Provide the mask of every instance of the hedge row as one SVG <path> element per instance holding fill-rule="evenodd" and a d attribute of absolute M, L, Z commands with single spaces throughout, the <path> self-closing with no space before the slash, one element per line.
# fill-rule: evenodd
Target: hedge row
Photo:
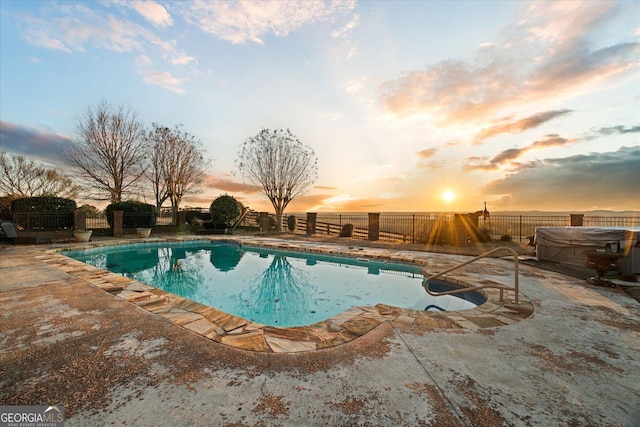
<path fill-rule="evenodd" d="M 34 197 L 14 199 L 11 203 L 11 210 L 16 213 L 72 213 L 77 207 L 76 203 L 73 199 L 62 198 L 51 196 L 43 196 L 39 197 Z"/>

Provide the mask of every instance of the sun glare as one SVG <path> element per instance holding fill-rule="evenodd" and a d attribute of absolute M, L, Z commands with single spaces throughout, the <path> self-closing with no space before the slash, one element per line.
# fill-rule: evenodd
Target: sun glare
<path fill-rule="evenodd" d="M 443 192 L 442 197 L 444 201 L 449 202 L 453 201 L 455 198 L 455 194 L 454 192 L 450 190 L 447 190 Z"/>

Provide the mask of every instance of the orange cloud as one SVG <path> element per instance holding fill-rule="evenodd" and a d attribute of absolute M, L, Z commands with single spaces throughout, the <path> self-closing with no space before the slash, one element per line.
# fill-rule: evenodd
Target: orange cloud
<path fill-rule="evenodd" d="M 387 204 L 388 200 L 377 199 L 373 198 L 368 198 L 366 199 L 362 199 L 350 200 L 343 203 L 338 206 L 332 206 L 327 209 L 323 209 L 324 211 L 345 212 L 373 212 L 381 210 L 381 207 Z"/>
<path fill-rule="evenodd" d="M 203 185 L 208 188 L 222 190 L 222 191 L 234 193 L 235 192 L 239 192 L 247 194 L 254 194 L 259 193 L 261 189 L 259 187 L 249 184 L 234 181 L 229 179 L 217 177 L 213 175 L 208 175 L 205 179 Z"/>
<path fill-rule="evenodd" d="M 416 154 L 419 158 L 424 159 L 432 157 L 436 154 L 437 150 L 435 148 L 431 148 L 429 149 L 425 149 L 418 152 Z"/>
<path fill-rule="evenodd" d="M 434 170 L 444 167 L 448 162 L 444 160 L 428 160 L 437 154 L 437 148 L 428 148 L 430 149 L 425 149 L 418 152 L 416 154 L 418 158 L 417 167 L 421 169 Z"/>
<path fill-rule="evenodd" d="M 629 40 L 619 40 L 604 49 L 596 45 L 594 33 L 609 23 L 612 13 L 625 13 L 602 2 L 559 2 L 542 6 L 537 4 L 526 11 L 517 24 L 503 31 L 508 37 L 500 43 L 481 46 L 472 60 L 448 60 L 433 64 L 422 70 L 410 71 L 394 79 L 382 83 L 376 88 L 381 104 L 388 112 L 402 117 L 416 115 L 428 117 L 441 125 L 464 123 L 484 123 L 495 113 L 504 109 L 563 99 L 593 90 L 603 83 L 623 75 L 633 77 L 639 63 L 638 56 L 640 44 L 629 36 Z M 497 132 L 512 132 L 558 116 L 558 112 L 549 112 L 547 116 L 533 117 L 501 127 L 490 128 L 479 134 L 480 141 Z"/>
<path fill-rule="evenodd" d="M 563 110 L 549 111 L 538 113 L 528 117 L 514 121 L 505 122 L 483 129 L 475 135 L 474 142 L 478 143 L 496 135 L 504 133 L 519 133 L 538 126 L 557 117 L 570 113 L 572 110 Z"/>
<path fill-rule="evenodd" d="M 542 140 L 537 140 L 527 146 L 520 148 L 514 148 L 505 150 L 499 153 L 489 160 L 484 157 L 469 157 L 464 169 L 469 170 L 481 170 L 490 171 L 500 169 L 502 165 L 509 164 L 514 165 L 514 161 L 527 152 L 533 150 L 565 145 L 575 142 L 575 139 L 571 139 L 563 138 L 556 134 L 549 134 Z"/>

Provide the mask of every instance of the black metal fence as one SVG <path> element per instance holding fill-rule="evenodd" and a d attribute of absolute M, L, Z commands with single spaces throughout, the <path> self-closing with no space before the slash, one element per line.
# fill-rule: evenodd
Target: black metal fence
<path fill-rule="evenodd" d="M 596 227 L 600 227 L 604 226 L 609 227 L 613 226 L 618 227 L 633 227 L 640 226 L 640 217 L 611 217 L 589 216 L 585 216 L 583 225 L 586 226 Z"/>
<path fill-rule="evenodd" d="M 454 220 L 454 215 L 430 214 L 391 214 L 381 213 L 379 219 L 379 236 L 380 240 L 410 243 L 426 243 L 434 233 L 441 229 Z M 496 240 L 500 239 L 518 241 L 528 241 L 535 233 L 536 227 L 550 227 L 571 226 L 571 216 L 505 215 L 493 215 L 486 218 L 480 217 L 478 221 L 478 228 L 492 239 Z M 349 214 L 317 213 L 316 235 L 339 236 L 345 224 L 353 224 L 353 232 L 351 237 L 368 239 L 369 223 L 368 214 Z M 584 216 L 583 226 L 597 227 L 602 226 L 640 227 L 640 217 L 608 217 Z M 297 221 L 295 233 L 306 234 L 306 214 L 295 214 Z M 283 230 L 287 230 L 287 215 L 283 219 Z"/>
<path fill-rule="evenodd" d="M 97 229 L 106 229 L 110 228 L 107 219 L 105 215 L 88 215 L 86 219 L 86 228 L 94 230 Z"/>
<path fill-rule="evenodd" d="M 412 243 L 426 243 L 434 233 L 454 220 L 454 215 L 430 214 L 405 214 L 381 213 L 379 217 L 379 240 Z M 478 221 L 478 228 L 493 239 L 508 239 L 516 241 L 525 241 L 535 234 L 536 227 L 562 226 L 571 226 L 571 216 L 505 215 L 492 215 L 486 218 L 480 217 Z M 348 223 L 353 227 L 347 227 L 350 237 L 365 239 L 369 238 L 369 214 L 317 213 L 315 234 L 322 236 L 338 236 L 345 231 L 345 227 Z M 10 219 L 16 223 L 21 231 L 57 231 L 73 229 L 73 213 L 61 214 L 14 213 Z M 640 227 L 640 217 L 588 216 L 584 216 L 582 225 L 592 227 Z M 105 216 L 101 214 L 86 216 L 86 229 L 105 230 L 110 228 Z M 306 234 L 307 228 L 307 217 L 305 213 L 291 215 L 296 217 L 295 233 Z M 251 211 L 240 222 L 240 226 L 258 226 L 259 213 Z M 170 214 L 158 216 L 156 225 L 169 225 L 173 222 Z M 288 230 L 288 214 L 283 219 L 282 230 Z"/>
<path fill-rule="evenodd" d="M 74 217 L 73 213 L 23 213 L 15 212 L 5 218 L 14 222 L 20 231 L 38 232 L 43 231 L 58 231 L 73 230 L 74 226 Z M 110 229 L 106 216 L 102 214 L 87 215 L 86 220 L 86 228 L 93 230 L 105 230 Z M 156 225 L 171 225 L 172 221 L 171 214 L 167 215 L 162 215 L 156 218 Z M 145 216 L 148 214 L 126 214 L 130 216 Z"/>
<path fill-rule="evenodd" d="M 18 213 L 12 213 L 11 220 L 18 225 L 19 230 L 30 231 L 56 231 L 73 230 L 73 213 Z"/>

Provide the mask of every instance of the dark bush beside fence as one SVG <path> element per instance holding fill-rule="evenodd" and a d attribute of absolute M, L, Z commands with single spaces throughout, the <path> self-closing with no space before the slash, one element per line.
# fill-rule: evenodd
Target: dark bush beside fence
<path fill-rule="evenodd" d="M 107 206 L 106 211 L 107 221 L 110 227 L 113 227 L 113 212 L 118 211 L 123 211 L 123 228 L 153 228 L 156 224 L 156 210 L 155 206 L 135 201 L 124 202 L 114 203 Z"/>
<path fill-rule="evenodd" d="M 12 219 L 25 230 L 42 231 L 64 230 L 73 228 L 73 213 L 76 208 L 76 201 L 69 199 L 50 196 L 41 196 L 39 197 L 32 197 L 15 199 L 11 203 Z"/>
<path fill-rule="evenodd" d="M 50 196 L 43 196 L 39 197 L 32 197 L 15 199 L 11 203 L 11 209 L 14 212 L 29 213 L 46 213 L 50 214 L 61 213 L 73 213 L 77 206 L 75 200 Z"/>
<path fill-rule="evenodd" d="M 217 198 L 211 203 L 210 208 L 211 221 L 215 223 L 223 223 L 227 226 L 231 226 L 237 221 L 241 214 L 241 206 L 237 200 L 232 196 L 226 195 L 222 195 Z"/>

